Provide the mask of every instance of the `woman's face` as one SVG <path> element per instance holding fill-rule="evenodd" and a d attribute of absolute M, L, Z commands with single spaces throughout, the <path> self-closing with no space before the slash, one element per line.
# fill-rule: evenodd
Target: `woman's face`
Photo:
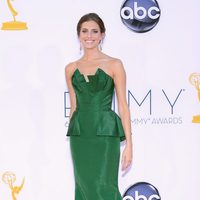
<path fill-rule="evenodd" d="M 88 21 L 83 23 L 82 23 L 79 36 L 79 39 L 83 48 L 88 49 L 90 49 L 97 48 L 100 42 L 103 38 L 104 37 L 104 33 L 101 33 L 99 25 L 94 21 Z"/>

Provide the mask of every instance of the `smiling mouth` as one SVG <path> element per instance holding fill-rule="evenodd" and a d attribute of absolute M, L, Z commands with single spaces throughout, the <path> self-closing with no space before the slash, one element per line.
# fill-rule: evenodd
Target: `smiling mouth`
<path fill-rule="evenodd" d="M 84 42 L 89 43 L 91 43 L 95 41 L 93 40 L 87 40 Z"/>

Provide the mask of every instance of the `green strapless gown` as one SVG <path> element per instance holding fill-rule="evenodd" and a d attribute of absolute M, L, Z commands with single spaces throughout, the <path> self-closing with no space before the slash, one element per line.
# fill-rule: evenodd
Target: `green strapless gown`
<path fill-rule="evenodd" d="M 76 108 L 71 117 L 67 132 L 67 136 L 70 136 L 70 146 L 74 169 L 75 183 L 75 200 L 122 200 L 122 197 L 119 191 L 118 184 L 118 174 L 120 154 L 120 141 L 126 140 L 120 117 L 111 109 L 112 99 L 114 91 L 114 81 L 111 76 L 110 76 L 99 67 L 94 75 L 88 75 L 89 82 L 86 81 L 83 74 L 82 75 L 77 67 L 72 76 L 72 84 L 76 94 Z"/>

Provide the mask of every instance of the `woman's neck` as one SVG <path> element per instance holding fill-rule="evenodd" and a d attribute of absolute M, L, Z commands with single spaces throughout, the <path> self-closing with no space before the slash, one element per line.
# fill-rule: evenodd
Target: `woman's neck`
<path fill-rule="evenodd" d="M 85 49 L 82 59 L 86 61 L 91 61 L 99 58 L 102 54 L 102 52 L 101 52 L 97 49 L 87 49 L 86 51 Z"/>

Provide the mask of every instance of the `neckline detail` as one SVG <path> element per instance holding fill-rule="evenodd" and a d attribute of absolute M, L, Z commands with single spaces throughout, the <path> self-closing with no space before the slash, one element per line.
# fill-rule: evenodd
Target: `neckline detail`
<path fill-rule="evenodd" d="M 97 76 L 95 75 L 99 72 L 98 71 L 100 68 L 98 66 L 94 74 L 90 74 L 86 75 L 85 74 L 80 72 L 79 68 L 77 67 L 75 71 L 77 70 L 78 71 L 80 75 L 82 75 L 86 77 L 91 76 L 89 77 L 93 76 Z"/>
<path fill-rule="evenodd" d="M 89 80 L 89 77 L 95 77 L 99 72 L 100 71 L 104 73 L 106 75 L 112 80 L 114 81 L 114 79 L 110 76 L 112 75 L 110 75 L 103 70 L 102 68 L 98 67 L 97 68 L 94 74 L 91 74 L 85 75 L 82 73 L 80 71 L 78 67 L 76 67 L 76 69 L 74 71 L 73 76 L 76 71 L 80 74 L 80 75 L 84 77 L 86 83 L 89 83 L 91 81 L 86 81 L 85 76 L 88 77 Z"/>

